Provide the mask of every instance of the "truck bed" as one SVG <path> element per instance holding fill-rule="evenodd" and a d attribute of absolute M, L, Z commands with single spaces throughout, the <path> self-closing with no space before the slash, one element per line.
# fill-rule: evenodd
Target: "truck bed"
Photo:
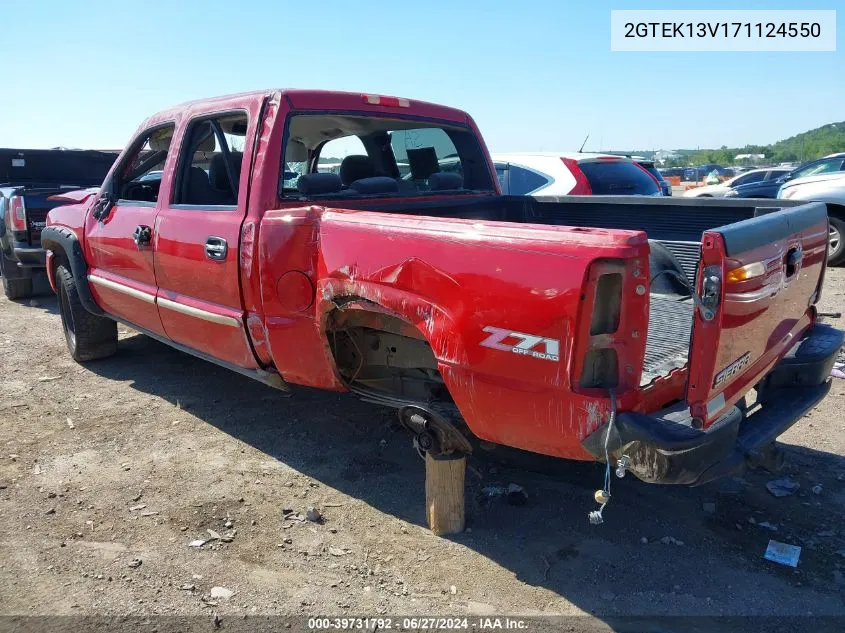
<path fill-rule="evenodd" d="M 796 204 L 786 200 L 663 198 L 627 196 L 572 196 L 536 198 L 521 196 L 505 196 L 497 199 L 453 201 L 446 205 L 431 202 L 409 203 L 399 206 L 394 202 L 388 204 L 391 210 L 406 214 L 526 223 L 645 231 L 649 239 L 659 242 L 673 254 L 690 283 L 694 285 L 699 261 L 701 235 L 705 231 Z M 687 365 L 694 312 L 693 300 L 687 296 L 653 294 L 650 298 L 650 316 L 641 385 L 646 386 L 655 379 Z M 376 200 L 345 200 L 343 207 L 382 210 L 383 203 Z"/>

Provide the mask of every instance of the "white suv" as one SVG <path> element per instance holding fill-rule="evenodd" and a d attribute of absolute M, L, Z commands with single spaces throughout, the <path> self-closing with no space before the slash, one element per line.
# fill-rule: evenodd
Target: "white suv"
<path fill-rule="evenodd" d="M 788 180 L 781 186 L 777 197 L 783 199 L 825 202 L 828 210 L 830 227 L 829 264 L 834 265 L 845 263 L 845 200 L 845 171 L 821 171 L 812 175 L 800 177 Z M 845 163 L 845 153 L 841 159 Z"/>
<path fill-rule="evenodd" d="M 662 190 L 657 179 L 631 159 L 615 155 L 575 152 L 552 153 L 495 153 L 492 157 L 502 191 L 506 194 L 540 196 L 584 195 L 633 195 L 662 196 Z"/>

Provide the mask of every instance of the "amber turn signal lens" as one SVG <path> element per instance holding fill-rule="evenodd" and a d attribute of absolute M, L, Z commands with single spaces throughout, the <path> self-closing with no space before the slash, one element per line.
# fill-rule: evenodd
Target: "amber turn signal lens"
<path fill-rule="evenodd" d="M 728 283 L 736 283 L 764 275 L 766 271 L 765 266 L 760 262 L 755 262 L 732 270 L 728 272 L 726 279 Z"/>

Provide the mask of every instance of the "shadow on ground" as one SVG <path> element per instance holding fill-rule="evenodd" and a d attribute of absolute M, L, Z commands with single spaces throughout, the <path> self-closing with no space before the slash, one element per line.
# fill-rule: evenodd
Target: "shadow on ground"
<path fill-rule="evenodd" d="M 789 446 L 787 460 L 792 476 L 802 481 L 802 492 L 785 499 L 775 499 L 763 486 L 773 475 L 757 473 L 700 488 L 648 486 L 629 477 L 613 481 L 613 497 L 605 512 L 605 524 L 590 527 L 586 514 L 597 507 L 591 496 L 603 479 L 603 469 L 596 465 L 556 461 L 551 475 L 547 459 L 542 473 L 506 467 L 491 454 L 476 453 L 468 475 L 468 524 L 473 530 L 453 539 L 508 569 L 522 582 L 550 589 L 583 610 L 598 614 L 610 623 L 614 615 L 660 610 L 664 601 L 669 612 L 718 613 L 716 605 L 727 594 L 747 612 L 768 612 L 778 588 L 841 593 L 838 550 L 842 548 L 843 500 L 830 504 L 808 491 L 817 479 L 833 490 L 845 467 L 842 456 Z M 223 431 L 320 482 L 362 500 L 381 511 L 419 525 L 425 524 L 422 462 L 412 450 L 409 438 L 398 426 L 393 412 L 344 395 L 298 388 L 289 396 L 139 335 L 122 340 L 117 356 L 85 366 L 106 379 L 130 381 L 135 389 L 164 398 Z M 803 546 L 801 565 L 797 571 L 762 560 L 769 537 Z M 524 486 L 530 496 L 525 507 L 511 506 L 501 499 L 488 503 L 480 491 L 485 485 L 514 482 Z M 777 531 L 759 525 L 766 522 L 775 526 Z"/>

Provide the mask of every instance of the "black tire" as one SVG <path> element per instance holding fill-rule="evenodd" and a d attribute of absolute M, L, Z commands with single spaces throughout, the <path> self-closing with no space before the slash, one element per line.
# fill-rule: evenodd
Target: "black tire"
<path fill-rule="evenodd" d="M 10 279 L 4 275 L 2 279 L 4 293 L 7 298 L 12 300 L 26 298 L 31 296 L 33 292 L 32 278 Z"/>
<path fill-rule="evenodd" d="M 831 240 L 828 263 L 831 266 L 838 266 L 845 263 L 845 220 L 841 219 L 837 217 L 829 216 L 830 227 L 831 231 Z M 834 245 L 834 236 L 836 236 L 836 242 Z"/>
<path fill-rule="evenodd" d="M 32 277 L 18 278 L 9 278 L 8 272 L 14 265 L 1 250 L 0 252 L 0 273 L 2 273 L 2 281 L 4 293 L 7 298 L 12 300 L 24 298 L 31 296 L 33 292 Z"/>
<path fill-rule="evenodd" d="M 117 349 L 117 323 L 108 318 L 95 315 L 87 311 L 83 306 L 79 298 L 76 282 L 71 273 L 64 265 L 59 265 L 56 270 L 55 278 L 58 292 L 59 310 L 68 348 L 74 360 L 81 362 L 103 358 L 113 355 Z"/>

